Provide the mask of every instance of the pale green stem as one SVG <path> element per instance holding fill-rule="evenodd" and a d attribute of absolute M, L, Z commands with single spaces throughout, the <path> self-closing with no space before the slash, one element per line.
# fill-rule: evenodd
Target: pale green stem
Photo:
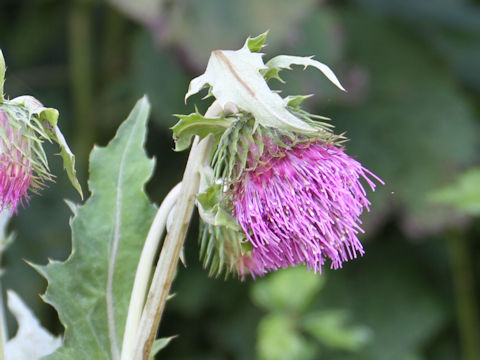
<path fill-rule="evenodd" d="M 473 274 L 473 269 L 467 245 L 467 239 L 461 230 L 451 230 L 447 240 L 449 242 L 452 272 L 454 287 L 457 309 L 458 324 L 459 328 L 461 351 L 463 360 L 477 360 L 480 356 L 480 348 L 479 344 L 480 338 L 480 331 L 478 322 L 477 301 L 475 293 Z"/>
<path fill-rule="evenodd" d="M 5 77 L 6 67 L 5 62 L 2 51 L 0 48 L 0 103 L 3 103 L 4 99 L 4 87 Z"/>
<path fill-rule="evenodd" d="M 151 352 L 161 318 L 169 293 L 185 238 L 194 208 L 195 197 L 198 191 L 200 179 L 200 167 L 207 163 L 213 143 L 213 137 L 209 135 L 201 141 L 196 136 L 193 143 L 182 181 L 179 199 L 176 204 L 174 220 L 170 230 L 165 239 L 163 245 L 142 315 L 134 349 L 132 360 L 148 360 Z M 223 110 L 215 101 L 204 116 L 211 117 L 216 116 Z"/>
<path fill-rule="evenodd" d="M 180 193 L 181 183 L 178 183 L 167 195 L 160 206 L 148 233 L 142 252 L 137 269 L 132 292 L 130 300 L 122 347 L 121 360 L 128 360 L 132 358 L 132 354 L 139 323 L 145 300 L 148 283 L 151 275 L 155 256 L 166 225 L 167 219 Z"/>

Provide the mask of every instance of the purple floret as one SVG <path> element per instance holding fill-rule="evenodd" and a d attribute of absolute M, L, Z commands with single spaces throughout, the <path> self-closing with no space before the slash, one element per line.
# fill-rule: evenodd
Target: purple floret
<path fill-rule="evenodd" d="M 362 177 L 373 191 L 376 185 L 368 176 L 382 183 L 380 179 L 343 151 L 343 148 L 320 142 L 301 144 L 272 156 L 270 151 L 265 151 L 254 170 L 243 172 L 235 188 L 234 203 L 234 213 L 253 249 L 243 272 L 250 272 L 253 277 L 280 268 L 304 264 L 315 272 L 320 272 L 327 258 L 331 259 L 331 268 L 341 268 L 343 262 L 365 253 L 356 234 L 362 232 L 360 216 L 365 208 L 369 210 L 370 203 L 366 197 L 366 192 L 360 181 Z"/>
<path fill-rule="evenodd" d="M 7 209 L 16 212 L 19 204 L 23 204 L 24 199 L 28 201 L 28 195 L 27 191 L 30 187 L 32 183 L 33 175 L 32 165 L 29 156 L 30 150 L 29 145 L 26 139 L 22 134 L 20 129 L 14 127 L 10 124 L 6 114 L 0 110 L 0 130 L 3 135 L 0 139 L 0 210 Z"/>

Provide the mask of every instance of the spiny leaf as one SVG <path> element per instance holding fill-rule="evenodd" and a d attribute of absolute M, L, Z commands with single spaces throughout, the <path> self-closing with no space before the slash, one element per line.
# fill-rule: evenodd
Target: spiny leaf
<path fill-rule="evenodd" d="M 190 146 L 193 136 L 198 135 L 201 139 L 210 134 L 216 135 L 222 133 L 231 125 L 231 121 L 225 118 L 206 118 L 197 112 L 187 115 L 176 115 L 180 120 L 172 128 L 175 141 L 175 151 L 182 151 Z"/>
<path fill-rule="evenodd" d="M 235 104 L 239 109 L 252 114 L 257 122 L 264 126 L 284 129 L 307 134 L 314 134 L 319 131 L 295 116 L 286 109 L 280 96 L 269 88 L 260 71 L 268 69 L 263 62 L 261 53 L 251 53 L 247 46 L 237 51 L 216 50 L 212 52 L 205 73 L 191 81 L 185 99 L 198 92 L 206 86 L 210 86 L 213 94 L 223 108 L 229 103 Z"/>
<path fill-rule="evenodd" d="M 58 126 L 54 126 L 54 139 L 60 147 L 60 156 L 62 157 L 63 161 L 64 168 L 70 181 L 83 200 L 83 193 L 79 182 L 76 175 L 75 162 L 75 155 L 71 151 L 65 139 Z"/>
<path fill-rule="evenodd" d="M 305 95 L 287 96 L 287 97 L 283 99 L 285 105 L 292 108 L 299 109 L 303 102 L 314 95 L 310 94 L 309 95 Z"/>
<path fill-rule="evenodd" d="M 328 79 L 340 89 L 344 91 L 345 90 L 332 70 L 326 65 L 316 60 L 312 59 L 312 57 L 290 56 L 286 55 L 280 55 L 273 58 L 266 63 L 268 69 L 265 75 L 266 80 L 267 80 L 273 77 L 278 79 L 282 81 L 278 74 L 280 70 L 285 69 L 291 70 L 290 65 L 303 65 L 305 69 L 308 66 L 312 66 L 316 68 L 322 72 Z"/>
<path fill-rule="evenodd" d="M 145 184 L 152 174 L 154 161 L 148 158 L 143 147 L 146 133 L 146 123 L 150 108 L 147 98 L 140 99 L 127 119 L 120 127 L 115 137 L 105 148 L 95 147 L 90 156 L 90 172 L 89 187 L 92 194 L 85 204 L 74 208 L 74 216 L 71 221 L 72 233 L 72 252 L 66 262 L 50 261 L 48 266 L 34 266 L 48 281 L 48 287 L 43 299 L 56 308 L 61 321 L 65 327 L 64 345 L 47 359 L 51 360 L 118 359 L 135 272 L 145 238 L 154 215 L 155 208 L 149 201 L 144 191 Z"/>
<path fill-rule="evenodd" d="M 251 52 L 259 52 L 265 45 L 265 41 L 269 31 L 267 29 L 267 31 L 253 38 L 248 37 L 244 46 L 248 48 Z"/>

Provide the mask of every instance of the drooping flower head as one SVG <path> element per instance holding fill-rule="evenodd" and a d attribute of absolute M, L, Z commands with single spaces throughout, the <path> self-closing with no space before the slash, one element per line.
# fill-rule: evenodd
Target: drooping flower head
<path fill-rule="evenodd" d="M 208 118 L 196 113 L 180 117 L 180 121 L 173 128 L 177 151 L 189 147 L 192 136 L 214 136 L 215 141 L 209 165 L 202 169 L 200 192 L 197 197 L 201 223 L 201 256 L 213 275 L 218 275 L 224 270 L 236 272 L 243 278 L 247 273 L 255 277 L 280 268 L 303 264 L 319 273 L 326 262 L 334 269 L 341 267 L 343 262 L 363 254 L 363 248 L 356 235 L 362 231 L 360 216 L 370 206 L 362 182 L 374 190 L 374 181 L 383 182 L 344 151 L 344 136 L 334 134 L 327 118 L 308 113 L 300 106 L 308 96 L 288 96 L 284 98 L 269 88 L 267 81 L 273 78 L 279 79 L 279 72 L 293 65 L 311 66 L 317 68 L 337 87 L 344 90 L 337 78 L 329 67 L 309 57 L 279 55 L 264 64 L 261 52 L 267 33 L 254 38 L 249 38 L 242 49 L 235 51 L 217 50 L 212 52 L 205 73 L 191 81 L 186 98 L 206 87 L 216 99 L 216 105 L 223 109 L 216 118 Z"/>

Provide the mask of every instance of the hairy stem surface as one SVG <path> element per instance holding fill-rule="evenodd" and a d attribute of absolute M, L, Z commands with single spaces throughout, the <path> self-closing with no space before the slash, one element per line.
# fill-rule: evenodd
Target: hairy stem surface
<path fill-rule="evenodd" d="M 123 341 L 121 359 L 126 360 L 131 359 L 140 320 L 145 299 L 148 284 L 152 270 L 155 255 L 157 252 L 167 221 L 170 212 L 175 204 L 180 193 L 181 183 L 179 183 L 168 193 L 158 210 L 148 234 L 142 252 L 137 269 L 128 312 Z"/>
<path fill-rule="evenodd" d="M 190 221 L 193 212 L 195 197 L 198 191 L 200 179 L 199 167 L 206 163 L 209 157 L 213 139 L 211 135 L 200 141 L 197 136 L 193 142 L 183 178 L 179 197 L 176 206 L 174 220 L 170 230 L 165 239 L 155 272 L 141 319 L 132 360 L 148 360 L 171 286 Z M 204 116 L 216 116 L 221 111 L 221 107 L 215 101 Z"/>

